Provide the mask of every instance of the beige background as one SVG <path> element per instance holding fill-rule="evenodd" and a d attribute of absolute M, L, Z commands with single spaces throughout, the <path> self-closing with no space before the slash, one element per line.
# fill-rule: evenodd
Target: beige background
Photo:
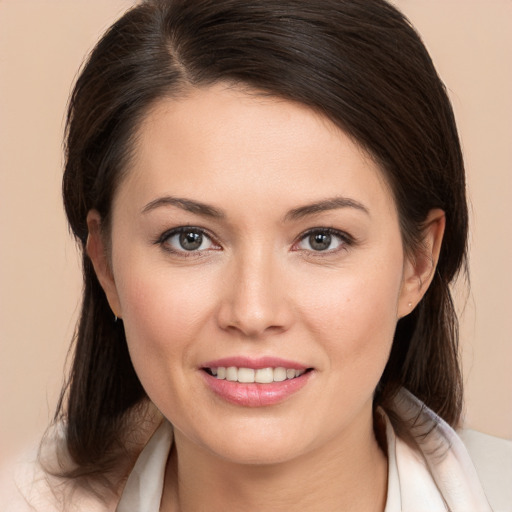
<path fill-rule="evenodd" d="M 76 317 L 80 288 L 79 259 L 67 230 L 60 198 L 63 118 L 70 87 L 82 58 L 113 19 L 133 2 L 125 0 L 0 0 L 0 461 L 35 441 L 51 416 L 61 384 L 66 353 Z M 395 0 L 423 35 L 453 100 L 466 156 L 472 215 L 471 261 L 472 290 L 469 296 L 459 293 L 458 308 L 466 307 L 462 325 L 463 358 L 466 386 L 466 423 L 473 428 L 512 439 L 512 227 L 512 171 L 512 0 Z"/>

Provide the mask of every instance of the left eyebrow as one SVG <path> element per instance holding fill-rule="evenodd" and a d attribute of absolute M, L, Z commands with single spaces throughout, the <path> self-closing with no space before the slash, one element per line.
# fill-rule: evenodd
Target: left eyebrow
<path fill-rule="evenodd" d="M 361 211 L 368 215 L 370 215 L 368 208 L 358 201 L 349 198 L 337 196 L 337 197 L 330 198 L 317 202 L 290 210 L 285 216 L 285 221 L 297 220 L 307 216 L 312 215 L 326 211 L 343 208 L 352 208 Z"/>
<path fill-rule="evenodd" d="M 169 196 L 165 196 L 156 199 L 147 204 L 142 210 L 143 215 L 144 214 L 160 207 L 173 206 L 198 215 L 215 218 L 224 218 L 225 216 L 224 212 L 214 207 L 201 202 L 188 199 Z"/>

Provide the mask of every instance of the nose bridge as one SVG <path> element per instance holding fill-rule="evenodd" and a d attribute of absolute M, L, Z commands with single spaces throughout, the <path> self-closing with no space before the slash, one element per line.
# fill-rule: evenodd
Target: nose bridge
<path fill-rule="evenodd" d="M 269 330 L 282 330 L 286 328 L 289 321 L 289 316 L 286 311 L 287 307 L 280 278 L 280 265 L 272 247 L 261 243 L 254 243 L 247 247 L 233 258 L 231 279 L 225 283 L 226 288 L 221 309 L 220 320 L 223 327 L 239 330 L 247 336 L 257 336 Z"/>

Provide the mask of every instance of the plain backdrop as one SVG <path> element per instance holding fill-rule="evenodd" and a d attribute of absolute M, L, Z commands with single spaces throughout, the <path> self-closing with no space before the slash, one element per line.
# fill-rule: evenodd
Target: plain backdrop
<path fill-rule="evenodd" d="M 0 0 L 0 462 L 37 440 L 52 415 L 61 386 L 66 356 L 78 309 L 81 286 L 79 258 L 67 228 L 61 203 L 62 141 L 65 108 L 71 85 L 83 58 L 110 23 L 134 2 L 123 0 Z M 463 313 L 461 328 L 462 357 L 466 388 L 466 425 L 494 435 L 512 438 L 512 200 L 512 0 L 398 0 L 394 2 L 407 14 L 422 35 L 453 100 L 467 165 L 469 198 L 471 202 L 471 292 L 460 285 L 457 290 L 457 306 Z"/>

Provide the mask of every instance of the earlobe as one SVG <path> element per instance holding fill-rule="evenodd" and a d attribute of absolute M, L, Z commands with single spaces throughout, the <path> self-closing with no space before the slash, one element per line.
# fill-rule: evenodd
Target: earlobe
<path fill-rule="evenodd" d="M 422 242 L 412 255 L 406 258 L 402 284 L 401 294 L 398 306 L 398 318 L 405 316 L 411 312 L 420 301 L 427 290 L 434 276 L 441 248 L 445 227 L 446 220 L 444 211 L 440 209 L 431 209 L 424 223 Z"/>
<path fill-rule="evenodd" d="M 95 210 L 90 210 L 87 215 L 88 235 L 86 247 L 86 251 L 93 265 L 97 277 L 105 293 L 111 309 L 115 317 L 122 318 L 121 310 L 115 282 L 110 263 L 101 225 L 101 215 Z"/>

